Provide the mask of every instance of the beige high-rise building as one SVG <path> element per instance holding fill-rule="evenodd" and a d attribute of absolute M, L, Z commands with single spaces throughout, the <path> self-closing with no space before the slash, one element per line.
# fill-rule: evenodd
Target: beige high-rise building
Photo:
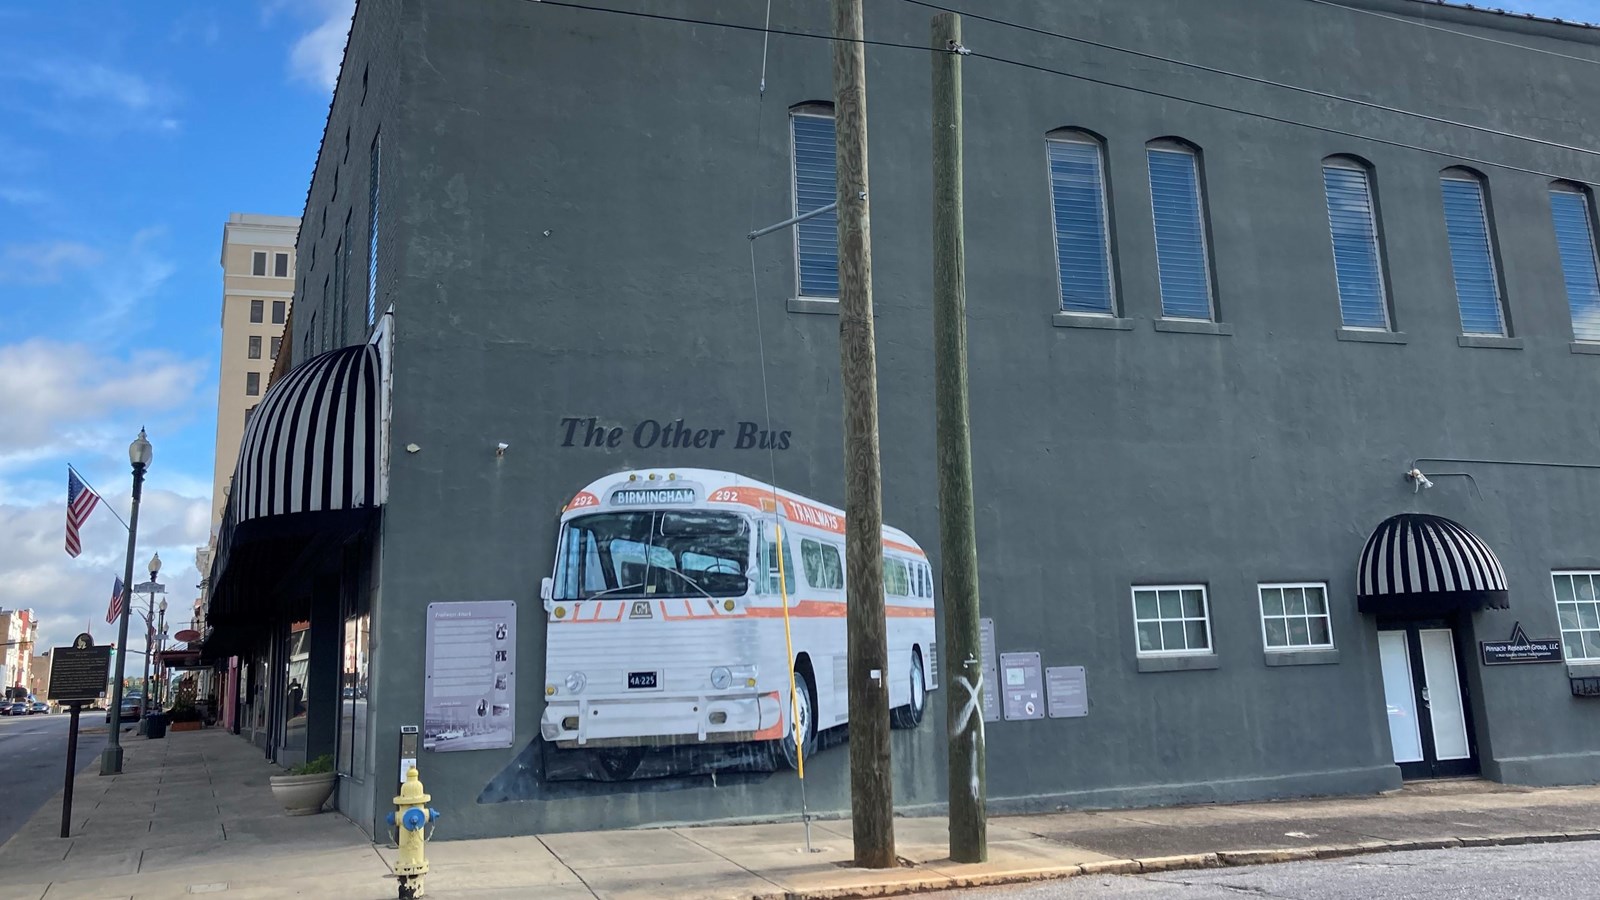
<path fill-rule="evenodd" d="M 224 225 L 221 257 L 224 290 L 221 317 L 222 342 L 221 347 L 211 530 L 214 536 L 225 508 L 228 489 L 247 419 L 264 392 L 284 335 L 294 288 L 295 259 L 294 250 L 300 218 L 233 212 Z"/>

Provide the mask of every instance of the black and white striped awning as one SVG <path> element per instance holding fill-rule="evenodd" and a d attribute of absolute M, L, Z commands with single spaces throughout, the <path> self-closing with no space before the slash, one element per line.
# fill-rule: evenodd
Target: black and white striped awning
<path fill-rule="evenodd" d="M 387 497 L 386 459 L 389 380 L 390 316 L 385 314 L 369 343 L 329 351 L 304 361 L 271 384 L 246 427 L 216 543 L 209 580 L 209 621 L 213 626 L 274 611 L 304 617 L 306 609 L 279 610 L 275 604 L 303 601 L 303 597 L 285 599 L 270 589 L 281 579 L 302 574 L 307 565 L 321 565 L 315 554 L 338 547 L 371 524 Z"/>
<path fill-rule="evenodd" d="M 229 498 L 236 527 L 260 518 L 371 507 L 382 504 L 384 491 L 381 454 L 383 363 L 380 346 L 375 343 L 336 349 L 305 361 L 268 389 L 246 428 Z"/>
<path fill-rule="evenodd" d="M 1377 527 L 1367 541 L 1361 555 L 1358 570 L 1358 608 L 1365 613 L 1418 616 L 1509 606 L 1505 569 L 1489 546 L 1465 527 L 1449 519 L 1428 514 L 1409 513 L 1392 516 Z"/>

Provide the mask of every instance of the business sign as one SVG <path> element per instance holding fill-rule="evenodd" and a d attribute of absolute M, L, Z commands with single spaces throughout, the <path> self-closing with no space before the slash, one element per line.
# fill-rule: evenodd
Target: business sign
<path fill-rule="evenodd" d="M 999 685 L 998 655 L 996 649 L 995 624 L 993 618 L 980 618 L 980 650 L 982 670 L 982 714 L 985 722 L 1001 721 L 1001 707 Z M 958 675 L 964 674 L 961 669 L 956 668 Z"/>
<path fill-rule="evenodd" d="M 1529 639 L 1517 621 L 1514 625 L 1509 641 L 1487 641 L 1479 642 L 1483 665 L 1497 665 L 1539 663 L 1556 663 L 1564 660 L 1560 639 L 1555 638 Z"/>
<path fill-rule="evenodd" d="M 61 702 L 92 701 L 99 698 L 105 691 L 110 669 L 111 645 L 95 646 L 89 634 L 79 634 L 70 647 L 57 647 L 52 651 L 50 676 L 47 692 L 48 699 Z"/>

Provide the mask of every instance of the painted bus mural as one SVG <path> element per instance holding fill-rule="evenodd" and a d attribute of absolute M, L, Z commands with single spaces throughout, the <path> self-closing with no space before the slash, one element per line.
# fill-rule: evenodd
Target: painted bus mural
<path fill-rule="evenodd" d="M 737 474 L 703 469 L 654 469 L 623 472 L 596 481 L 577 493 L 563 510 L 554 571 L 540 586 L 548 623 L 544 712 L 541 721 L 546 780 L 620 781 L 725 772 L 770 772 L 796 768 L 814 752 L 843 740 L 847 719 L 845 516 L 841 510 Z M 915 729 L 925 716 L 928 691 L 937 688 L 934 579 L 925 552 L 905 533 L 886 525 L 882 532 L 892 725 Z"/>

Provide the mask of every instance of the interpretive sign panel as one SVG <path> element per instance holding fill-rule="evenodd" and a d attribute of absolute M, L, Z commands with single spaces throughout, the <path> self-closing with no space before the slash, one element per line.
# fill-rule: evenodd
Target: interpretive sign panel
<path fill-rule="evenodd" d="M 1045 680 L 1048 709 L 1048 714 L 1051 718 L 1082 717 L 1088 714 L 1088 704 L 1085 667 L 1081 666 L 1065 666 L 1061 667 L 1048 667 L 1045 671 Z"/>
<path fill-rule="evenodd" d="M 426 682 L 423 733 L 423 749 L 437 751 L 473 750 L 512 747 L 515 730 L 515 605 L 514 601 L 437 602 L 428 605 L 425 665 Z"/>
<path fill-rule="evenodd" d="M 111 658 L 111 647 L 107 645 L 94 646 L 90 635 L 80 634 L 71 647 L 54 647 L 47 691 L 48 699 L 61 702 L 92 701 L 100 697 L 106 690 Z"/>
<path fill-rule="evenodd" d="M 1001 653 L 1000 668 L 1002 674 L 1003 712 L 1006 720 L 1042 719 L 1046 716 L 1041 655 L 1037 652 Z"/>
<path fill-rule="evenodd" d="M 982 675 L 982 709 L 984 721 L 989 722 L 1001 720 L 1001 705 L 999 689 L 998 658 L 996 647 L 994 619 L 990 618 L 980 618 L 980 644 Z M 953 665 L 956 675 L 966 674 L 958 659 Z"/>

